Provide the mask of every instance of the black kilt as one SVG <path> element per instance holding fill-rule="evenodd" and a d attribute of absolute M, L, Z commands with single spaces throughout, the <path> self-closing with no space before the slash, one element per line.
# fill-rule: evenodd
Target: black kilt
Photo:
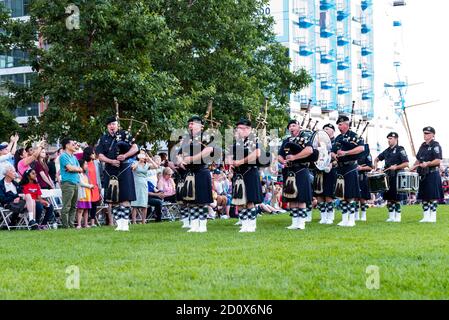
<path fill-rule="evenodd" d="M 135 201 L 136 197 L 135 186 L 133 173 L 131 167 L 131 161 L 127 160 L 120 163 L 120 167 L 115 167 L 109 164 L 105 165 L 104 183 L 105 193 L 108 187 L 110 178 L 108 176 L 117 176 L 119 183 L 119 202 L 130 201 Z"/>
<path fill-rule="evenodd" d="M 335 189 L 337 177 L 337 169 L 333 167 L 329 173 L 323 172 L 323 191 L 321 194 L 317 194 L 314 192 L 313 196 L 318 197 L 328 197 L 335 198 Z"/>
<path fill-rule="evenodd" d="M 313 199 L 312 194 L 312 186 L 310 172 L 308 167 L 300 166 L 302 167 L 289 167 L 283 171 L 284 175 L 283 179 L 284 183 L 284 187 L 289 172 L 295 172 L 296 183 L 297 191 L 298 189 L 298 194 L 296 198 L 287 198 L 283 197 L 283 202 L 292 202 L 311 203 Z"/>
<path fill-rule="evenodd" d="M 370 200 L 371 199 L 371 195 L 369 191 L 368 183 L 368 179 L 366 173 L 361 173 L 360 171 L 359 175 L 359 179 L 360 193 L 361 194 L 360 199 Z"/>
<path fill-rule="evenodd" d="M 444 198 L 441 179 L 440 175 L 438 171 L 434 171 L 420 177 L 419 188 L 417 199 L 426 200 L 435 200 Z"/>
<path fill-rule="evenodd" d="M 207 205 L 213 203 L 212 188 L 212 182 L 210 170 L 206 167 L 196 169 L 189 171 L 195 174 L 195 200 L 189 201 L 184 200 L 184 202 L 188 204 L 192 204 Z"/>
<path fill-rule="evenodd" d="M 357 199 L 361 197 L 360 192 L 359 180 L 358 175 L 357 166 L 358 165 L 355 164 L 351 165 L 337 166 L 337 177 L 341 174 L 344 178 L 344 182 L 345 186 L 344 189 L 344 193 L 345 199 L 350 199 L 355 198 Z"/>
<path fill-rule="evenodd" d="M 383 193 L 383 198 L 384 200 L 393 201 L 399 201 L 406 200 L 407 197 L 405 193 L 398 193 L 397 190 L 397 172 L 395 171 L 394 173 L 390 172 L 389 174 L 388 172 L 388 177 L 389 189 Z"/>
<path fill-rule="evenodd" d="M 251 203 L 258 204 L 263 202 L 263 197 L 261 181 L 258 166 L 254 166 L 249 168 L 243 169 L 245 168 L 239 168 L 235 173 L 233 179 L 233 186 L 235 182 L 236 175 L 240 174 L 243 175 L 244 185 L 245 183 L 246 195 L 247 203 Z"/>

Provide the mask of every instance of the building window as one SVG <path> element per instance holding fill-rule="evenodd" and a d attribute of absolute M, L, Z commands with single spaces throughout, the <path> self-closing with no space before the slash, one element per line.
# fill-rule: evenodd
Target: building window
<path fill-rule="evenodd" d="M 16 74 L 0 75 L 0 86 L 4 83 L 8 81 L 11 81 L 18 85 L 23 86 L 27 85 L 28 86 L 30 85 L 32 76 L 35 75 L 32 73 L 18 73 Z"/>
<path fill-rule="evenodd" d="M 24 117 L 39 116 L 39 107 L 37 103 L 32 103 L 25 107 L 18 107 L 15 111 L 15 116 L 18 117 Z"/>
<path fill-rule="evenodd" d="M 2 84 L 8 81 L 11 81 L 20 86 L 29 86 L 31 81 L 31 77 L 33 76 L 33 73 L 17 73 L 19 74 L 0 75 L 0 93 L 4 91 L 1 88 Z M 22 117 L 39 116 L 39 107 L 38 103 L 32 103 L 26 106 L 18 107 L 15 111 L 15 117 Z"/>
<path fill-rule="evenodd" d="M 29 14 L 29 10 L 30 0 L 0 0 L 0 4 L 2 4 L 11 11 L 11 17 L 18 17 L 25 16 Z"/>
<path fill-rule="evenodd" d="M 0 54 L 0 69 L 3 68 L 8 68 L 26 66 L 29 64 L 29 58 L 28 53 L 22 51 L 17 49 L 14 49 L 10 51 L 9 52 Z"/>

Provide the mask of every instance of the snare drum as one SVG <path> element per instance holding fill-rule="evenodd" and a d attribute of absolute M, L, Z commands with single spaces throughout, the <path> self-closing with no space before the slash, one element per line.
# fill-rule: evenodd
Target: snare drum
<path fill-rule="evenodd" d="M 368 183 L 369 191 L 372 193 L 383 192 L 388 190 L 389 189 L 389 185 L 387 175 L 384 173 L 379 173 L 373 172 L 375 173 L 369 173 L 367 174 L 368 178 Z"/>
<path fill-rule="evenodd" d="M 418 173 L 414 172 L 398 172 L 396 181 L 397 191 L 399 193 L 403 193 L 418 192 L 419 186 L 419 177 Z"/>

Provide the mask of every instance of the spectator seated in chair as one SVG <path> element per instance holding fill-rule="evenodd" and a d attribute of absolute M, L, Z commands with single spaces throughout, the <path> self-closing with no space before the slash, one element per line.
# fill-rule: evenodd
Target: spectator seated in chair
<path fill-rule="evenodd" d="M 173 203 L 176 202 L 176 186 L 173 178 L 172 177 L 173 173 L 172 169 L 167 167 L 163 170 L 162 177 L 158 180 L 157 189 L 162 192 L 163 192 L 165 202 L 169 202 Z"/>
<path fill-rule="evenodd" d="M 52 205 L 41 197 L 42 193 L 40 186 L 38 183 L 38 177 L 35 169 L 27 169 L 24 173 L 20 182 L 24 195 L 30 195 L 35 202 L 36 217 L 36 221 L 39 225 L 39 229 L 47 229 L 49 223 L 55 224 L 55 220 L 54 209 Z M 41 218 L 45 207 L 45 214 L 41 222 Z"/>
<path fill-rule="evenodd" d="M 22 187 L 14 180 L 17 175 L 15 168 L 11 165 L 8 165 L 3 168 L 3 173 L 5 177 L 0 181 L 0 201 L 3 206 L 13 212 L 11 220 L 11 224 L 16 224 L 20 214 L 28 211 L 28 220 L 29 226 L 33 229 L 37 229 L 38 226 L 35 220 L 36 206 L 35 202 L 30 194 L 24 194 L 22 191 Z"/>
<path fill-rule="evenodd" d="M 162 209 L 164 198 L 164 193 L 160 191 L 158 191 L 152 183 L 153 182 L 149 181 L 147 182 L 148 186 L 148 206 L 154 207 L 155 213 L 156 219 L 155 217 L 155 222 L 160 222 L 162 219 Z"/>

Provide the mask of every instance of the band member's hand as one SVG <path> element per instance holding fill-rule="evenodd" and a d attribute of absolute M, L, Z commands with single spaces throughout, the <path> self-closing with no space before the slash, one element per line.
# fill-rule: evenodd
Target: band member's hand
<path fill-rule="evenodd" d="M 362 166 L 358 165 L 360 166 L 357 166 L 357 171 L 361 171 L 362 170 Z"/>
<path fill-rule="evenodd" d="M 125 155 L 121 155 L 123 154 L 119 155 L 118 154 L 117 159 L 118 161 L 122 161 L 126 160 L 126 159 Z"/>
<path fill-rule="evenodd" d="M 428 162 L 424 162 L 419 165 L 421 168 L 425 168 L 428 167 Z"/>
<path fill-rule="evenodd" d="M 417 167 L 417 165 L 415 165 L 411 167 L 410 170 L 411 171 L 415 171 Z"/>
<path fill-rule="evenodd" d="M 110 164 L 115 167 L 120 167 L 120 161 L 118 160 L 111 160 L 111 163 Z"/>
<path fill-rule="evenodd" d="M 45 207 L 49 207 L 49 203 L 45 200 L 41 200 L 41 204 Z"/>
<path fill-rule="evenodd" d="M 21 197 L 20 194 L 18 198 L 17 196 L 13 201 L 13 203 L 18 203 L 20 201 Z"/>
<path fill-rule="evenodd" d="M 287 161 L 284 159 L 280 160 L 278 160 L 279 163 L 283 165 L 286 165 Z"/>
<path fill-rule="evenodd" d="M 296 160 L 295 156 L 293 155 L 287 155 L 286 157 L 286 161 L 292 161 Z"/>
<path fill-rule="evenodd" d="M 232 162 L 232 165 L 235 167 L 237 167 L 243 164 L 244 163 L 240 160 L 236 160 Z"/>
<path fill-rule="evenodd" d="M 346 156 L 347 152 L 342 150 L 338 150 L 337 153 L 337 155 L 335 156 L 339 157 Z"/>
<path fill-rule="evenodd" d="M 190 156 L 186 156 L 182 158 L 184 159 L 182 160 L 184 164 L 187 164 L 191 162 L 192 161 L 192 157 Z"/>
<path fill-rule="evenodd" d="M 16 134 L 10 137 L 10 142 L 15 142 L 16 144 L 19 139 L 19 137 L 17 133 L 14 133 Z"/>
<path fill-rule="evenodd" d="M 395 165 L 393 165 L 389 167 L 390 172 L 391 171 L 393 171 L 397 170 L 397 166 Z"/>

